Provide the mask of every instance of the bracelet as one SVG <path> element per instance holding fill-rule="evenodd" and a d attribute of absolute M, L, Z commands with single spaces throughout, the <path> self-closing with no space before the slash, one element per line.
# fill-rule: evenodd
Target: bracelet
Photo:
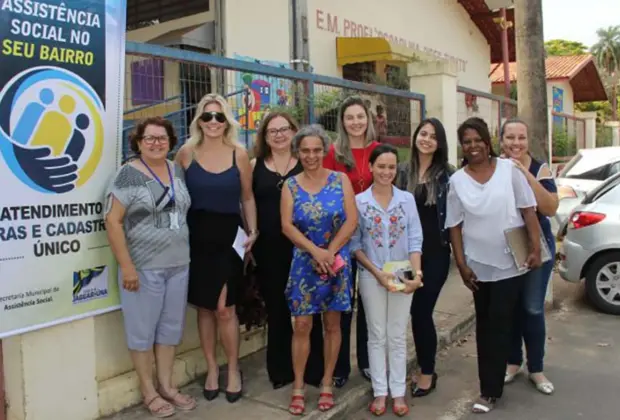
<path fill-rule="evenodd" d="M 248 232 L 248 236 L 257 235 L 259 234 L 257 233 L 259 233 L 257 229 L 250 229 Z"/>

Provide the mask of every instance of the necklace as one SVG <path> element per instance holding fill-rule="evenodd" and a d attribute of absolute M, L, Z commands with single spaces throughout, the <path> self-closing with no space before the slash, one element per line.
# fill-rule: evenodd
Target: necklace
<path fill-rule="evenodd" d="M 280 178 L 276 186 L 279 190 L 281 190 L 285 179 L 284 179 L 288 172 L 292 159 L 292 155 L 290 155 L 288 160 L 286 168 L 283 173 L 280 172 L 277 167 L 275 159 L 273 156 L 271 157 L 276 174 L 280 177 Z"/>
<path fill-rule="evenodd" d="M 356 161 L 356 166 L 355 166 L 358 177 L 358 182 L 359 190 L 360 192 L 364 191 L 365 182 L 364 181 L 363 174 L 363 170 L 364 169 L 360 170 L 360 165 L 363 169 L 364 166 L 363 166 L 366 162 L 367 156 L 366 158 L 367 147 L 363 147 L 363 157 L 361 163 L 363 164 L 359 165 L 358 165 Z"/>

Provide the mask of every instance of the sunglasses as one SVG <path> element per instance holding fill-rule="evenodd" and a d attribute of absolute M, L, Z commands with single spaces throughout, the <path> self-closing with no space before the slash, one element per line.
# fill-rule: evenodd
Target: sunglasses
<path fill-rule="evenodd" d="M 225 123 L 227 120 L 225 114 L 221 112 L 217 112 L 213 111 L 211 112 L 205 112 L 199 117 L 201 121 L 207 123 L 213 120 L 214 119 L 219 123 Z"/>

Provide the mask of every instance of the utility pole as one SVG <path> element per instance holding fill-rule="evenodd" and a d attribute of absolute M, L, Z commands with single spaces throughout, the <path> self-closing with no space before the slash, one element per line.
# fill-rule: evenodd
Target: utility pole
<path fill-rule="evenodd" d="M 549 147 L 548 142 L 549 111 L 548 111 L 543 28 L 542 0 L 515 0 L 515 31 L 517 64 L 518 114 L 529 126 L 530 150 L 535 157 L 543 161 L 548 162 Z"/>

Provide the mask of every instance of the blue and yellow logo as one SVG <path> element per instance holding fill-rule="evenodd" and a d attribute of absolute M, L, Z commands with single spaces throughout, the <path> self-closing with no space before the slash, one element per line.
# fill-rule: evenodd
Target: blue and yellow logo
<path fill-rule="evenodd" d="M 91 86 L 81 78 L 73 73 L 60 68 L 44 66 L 30 69 L 16 75 L 4 87 L 0 93 L 0 151 L 8 167 L 24 184 L 37 191 L 45 193 L 64 193 L 85 185 L 94 173 L 102 157 L 104 141 L 104 134 L 102 122 L 103 104 Z"/>

